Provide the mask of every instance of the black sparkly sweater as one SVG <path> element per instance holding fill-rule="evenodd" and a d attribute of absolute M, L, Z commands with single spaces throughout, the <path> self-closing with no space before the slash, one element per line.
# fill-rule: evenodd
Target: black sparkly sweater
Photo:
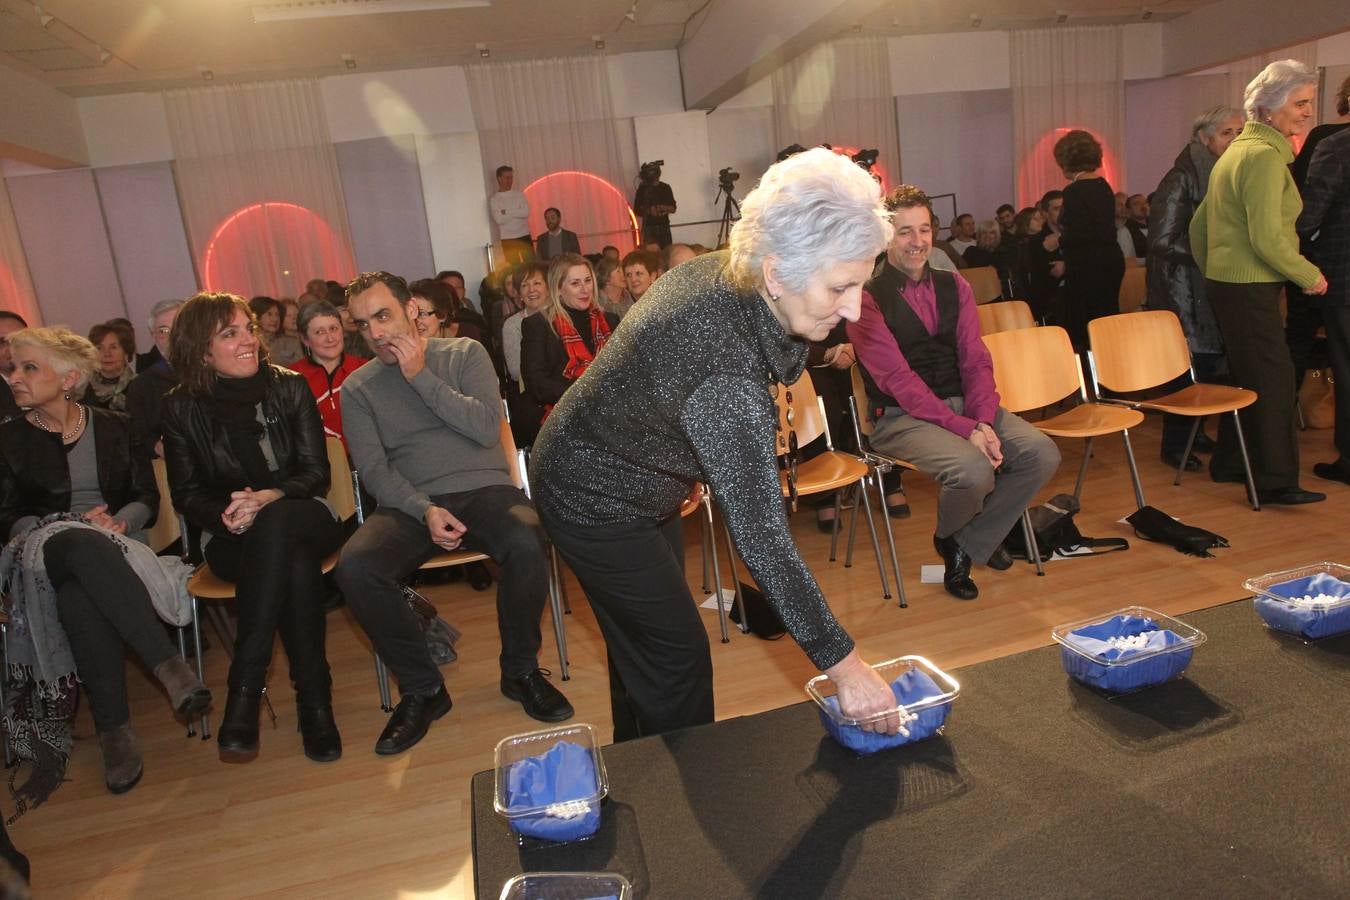
<path fill-rule="evenodd" d="M 807 343 L 789 336 L 758 293 L 741 291 L 724 279 L 726 252 L 703 255 L 664 274 L 632 309 L 584 375 L 565 394 L 543 426 L 534 447 L 531 470 L 535 501 L 549 517 L 579 526 L 613 525 L 631 521 L 661 521 L 676 513 L 695 481 L 710 485 L 739 552 L 762 591 L 815 666 L 823 670 L 841 661 L 854 645 L 835 618 L 789 533 L 775 455 L 775 410 L 770 385 L 795 382 L 806 365 Z"/>

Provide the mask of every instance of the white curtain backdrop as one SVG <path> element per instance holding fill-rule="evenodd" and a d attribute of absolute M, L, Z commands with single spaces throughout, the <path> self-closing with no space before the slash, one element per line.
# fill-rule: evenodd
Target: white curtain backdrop
<path fill-rule="evenodd" d="M 1314 42 L 1301 44 L 1232 62 L 1228 64 L 1227 85 L 1228 102 L 1241 111 L 1246 85 L 1270 63 L 1278 60 L 1295 59 L 1316 70 L 1318 63 L 1318 43 Z"/>
<path fill-rule="evenodd" d="M 0 178 L 0 308 L 18 313 L 31 326 L 39 326 L 43 323 L 12 207 L 4 180 Z"/>
<path fill-rule="evenodd" d="M 1126 184 L 1123 157 L 1124 94 L 1121 27 L 1117 26 L 1012 31 L 1010 39 L 1016 193 L 1020 206 L 1032 205 L 1049 189 L 1061 189 L 1066 181 L 1053 157 L 1053 144 L 1067 131 L 1079 127 L 1092 132 L 1104 146 L 1104 175 L 1117 190 Z"/>
<path fill-rule="evenodd" d="M 615 244 L 625 251 L 634 245 L 630 210 L 638 164 L 632 119 L 614 118 L 608 68 L 602 56 L 481 64 L 466 67 L 467 82 L 478 131 L 489 197 L 496 192 L 495 168 L 508 164 L 515 169 L 515 189 L 524 190 L 531 207 L 529 223 L 532 236 L 544 232 L 543 211 L 551 205 L 563 214 L 563 228 L 578 233 L 583 253 L 597 252 L 606 244 Z M 554 175 L 527 191 L 531 184 L 548 175 Z"/>
<path fill-rule="evenodd" d="M 245 295 L 296 296 L 310 278 L 320 277 L 345 282 L 356 273 L 339 173 L 317 80 L 307 79 L 168 91 L 164 94 L 170 134 L 176 158 L 174 166 L 182 210 L 202 286 Z"/>
<path fill-rule="evenodd" d="M 877 171 L 888 188 L 901 182 L 895 95 L 892 89 L 887 41 L 883 36 L 870 36 L 841 39 L 819 45 L 772 72 L 775 152 L 794 143 L 809 147 L 827 143 L 836 148 L 880 150 Z"/>

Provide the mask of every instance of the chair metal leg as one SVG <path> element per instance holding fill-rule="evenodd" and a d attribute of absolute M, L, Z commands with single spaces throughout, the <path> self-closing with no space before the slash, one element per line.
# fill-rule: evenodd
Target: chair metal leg
<path fill-rule="evenodd" d="M 1080 465 L 1073 496 L 1077 499 L 1081 499 L 1081 494 L 1089 462 L 1091 458 L 1091 453 L 1094 439 L 1090 437 L 1085 440 L 1082 461 Z"/>
<path fill-rule="evenodd" d="M 742 633 L 749 633 L 748 619 L 746 615 L 741 587 L 735 564 L 736 555 L 734 546 L 729 529 L 724 521 L 723 526 L 723 532 L 727 549 L 733 582 L 735 586 L 735 604 L 741 620 L 739 628 Z"/>
<path fill-rule="evenodd" d="M 1245 476 L 1249 493 L 1249 498 L 1254 511 L 1259 511 L 1261 507 L 1254 480 L 1244 436 L 1238 411 L 1234 409 L 1235 428 L 1244 467 Z"/>
<path fill-rule="evenodd" d="M 375 669 L 382 711 L 390 714 L 393 710 L 393 704 L 388 679 L 388 673 L 381 657 L 376 653 L 375 658 Z"/>
<path fill-rule="evenodd" d="M 1034 564 L 1038 575 L 1043 577 L 1045 573 L 1039 554 L 1039 549 L 1031 522 L 1028 509 L 1022 514 L 1022 526 L 1024 533 L 1024 538 L 1031 560 Z"/>
<path fill-rule="evenodd" d="M 198 599 L 194 594 L 191 598 L 192 625 L 193 631 L 196 669 L 199 680 L 205 683 L 204 674 L 204 666 L 202 646 L 202 636 L 200 624 L 200 605 Z M 201 724 L 202 740 L 210 740 L 210 729 L 208 713 L 204 710 L 201 716 Z"/>
<path fill-rule="evenodd" d="M 721 586 L 721 572 L 714 533 L 715 523 L 711 504 L 705 495 L 704 501 L 702 505 L 704 518 L 703 527 L 704 532 L 714 538 L 706 545 L 711 547 L 711 557 L 719 614 L 719 623 L 722 643 L 729 643 L 729 631 L 727 623 L 728 619 L 725 601 Z"/>
<path fill-rule="evenodd" d="M 829 558 L 830 563 L 836 561 L 837 553 L 836 554 L 839 531 L 839 525 L 842 506 L 842 490 L 836 490 L 834 493 L 834 499 L 833 506 L 835 515 L 831 527 L 831 538 Z"/>
<path fill-rule="evenodd" d="M 1190 456 L 1202 421 L 1202 417 L 1194 417 L 1193 422 L 1183 454 L 1181 455 L 1174 482 L 1174 486 L 1180 485 L 1183 471 Z"/>
<path fill-rule="evenodd" d="M 568 662 L 562 603 L 558 582 L 558 576 L 559 570 L 556 555 L 556 549 L 550 544 L 550 563 L 549 596 L 562 682 L 570 680 L 570 671 Z"/>
<path fill-rule="evenodd" d="M 8 631 L 6 623 L 0 623 L 0 712 L 8 713 L 8 659 L 7 642 Z M 14 762 L 9 740 L 4 739 L 4 762 L 6 769 L 10 768 Z"/>
<path fill-rule="evenodd" d="M 701 556 L 703 577 L 702 588 L 704 595 L 710 594 L 712 581 L 710 569 L 711 557 L 710 550 L 711 530 L 705 522 L 700 529 Z"/>
<path fill-rule="evenodd" d="M 879 500 L 880 514 L 886 537 L 887 546 L 896 582 L 900 608 L 907 608 L 907 600 L 899 563 L 889 512 L 886 508 L 885 497 L 885 490 L 882 477 L 882 472 L 874 467 L 872 476 L 876 485 Z"/>
<path fill-rule="evenodd" d="M 1128 429 L 1122 429 L 1121 433 L 1125 448 L 1136 500 L 1137 508 L 1141 508 L 1146 504 L 1129 436 Z"/>
<path fill-rule="evenodd" d="M 572 611 L 565 583 L 562 577 L 561 570 L 561 565 L 556 552 L 551 554 L 551 566 L 553 575 L 561 598 L 564 614 L 570 615 Z"/>
<path fill-rule="evenodd" d="M 849 509 L 850 517 L 846 542 L 846 553 L 844 567 L 851 568 L 853 564 L 853 559 L 857 528 L 857 518 L 860 505 L 855 499 L 852 503 Z"/>
<path fill-rule="evenodd" d="M 888 600 L 892 599 L 889 583 L 889 578 L 886 572 L 879 543 L 870 501 L 864 486 L 860 484 L 859 489 L 864 509 L 864 514 L 869 533 L 883 588 L 883 599 Z M 862 481 L 866 480 L 867 476 L 863 477 Z"/>
<path fill-rule="evenodd" d="M 186 663 L 188 660 L 186 646 L 186 634 L 187 626 L 176 626 L 176 633 L 180 658 Z M 196 737 L 196 732 L 195 721 L 189 716 L 186 722 L 186 737 Z"/>

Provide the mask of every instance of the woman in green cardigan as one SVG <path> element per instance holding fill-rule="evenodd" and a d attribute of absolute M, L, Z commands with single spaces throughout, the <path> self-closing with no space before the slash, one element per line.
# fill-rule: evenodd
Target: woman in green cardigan
<path fill-rule="evenodd" d="M 1294 59 L 1271 63 L 1245 89 L 1244 106 L 1248 122 L 1212 170 L 1207 193 L 1189 226 L 1193 254 L 1206 279 L 1206 290 L 1226 347 L 1230 371 L 1237 384 L 1260 394 L 1256 403 L 1242 413 L 1258 497 L 1262 503 L 1292 505 L 1323 501 L 1326 495 L 1299 487 L 1299 454 L 1294 412 L 1295 396 L 1293 363 L 1285 340 L 1279 307 L 1279 293 L 1287 280 L 1308 294 L 1324 294 L 1328 284 L 1318 268 L 1299 254 L 1294 224 L 1303 204 L 1287 167 L 1294 159 L 1291 138 L 1303 132 L 1315 110 L 1316 74 Z M 1213 480 L 1241 482 L 1245 480 L 1233 420 L 1224 417 L 1210 468 Z"/>

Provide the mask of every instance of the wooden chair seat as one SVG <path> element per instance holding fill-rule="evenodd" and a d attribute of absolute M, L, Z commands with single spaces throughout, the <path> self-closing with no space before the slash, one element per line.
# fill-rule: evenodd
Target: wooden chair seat
<path fill-rule="evenodd" d="M 441 551 L 421 565 L 418 570 L 438 569 L 467 564 L 490 559 L 488 555 L 481 552 L 468 550 Z"/>
<path fill-rule="evenodd" d="M 1089 402 L 1080 404 L 1065 412 L 1049 419 L 1031 423 L 1047 435 L 1075 438 L 1086 438 L 1118 433 L 1122 430 L 1135 427 L 1143 421 L 1144 415 L 1138 410 Z"/>
<path fill-rule="evenodd" d="M 1258 396 L 1256 392 L 1243 388 L 1202 383 L 1189 385 L 1181 390 L 1162 397 L 1145 401 L 1139 401 L 1136 405 L 1142 408 L 1188 416 L 1203 416 L 1226 413 L 1249 406 L 1257 400 Z"/>
<path fill-rule="evenodd" d="M 870 474 L 867 465 L 856 457 L 836 451 L 829 451 L 799 464 L 796 478 L 798 494 L 807 495 L 836 490 L 853 484 Z M 789 495 L 786 471 L 780 471 L 780 484 L 784 497 Z"/>
<path fill-rule="evenodd" d="M 702 483 L 696 482 L 691 490 L 689 495 L 682 503 L 680 509 L 680 516 L 683 518 L 691 515 L 698 511 L 702 506 L 705 493 L 704 487 Z"/>

